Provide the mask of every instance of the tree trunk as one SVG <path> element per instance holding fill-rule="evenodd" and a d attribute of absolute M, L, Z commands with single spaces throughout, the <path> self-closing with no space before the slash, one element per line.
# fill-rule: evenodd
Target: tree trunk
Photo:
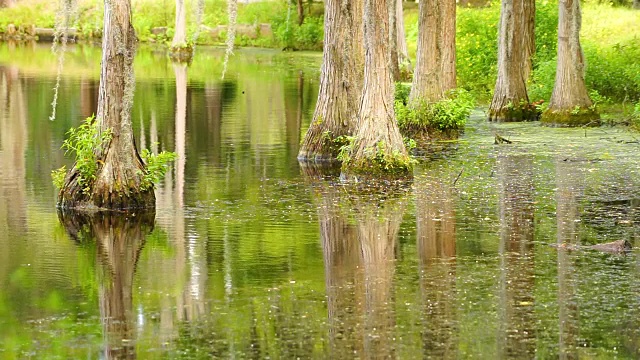
<path fill-rule="evenodd" d="M 363 28 L 362 17 L 363 9 L 362 0 L 326 0 L 325 5 L 325 27 L 323 61 L 321 72 L 318 100 L 310 127 L 302 143 L 298 157 L 299 161 L 327 161 L 336 160 L 341 144 L 339 140 L 354 133 L 356 126 L 357 111 L 362 92 L 364 59 L 364 49 L 361 41 L 354 41 L 354 39 L 363 39 Z"/>
<path fill-rule="evenodd" d="M 442 32 L 442 46 L 443 50 L 442 55 L 442 68 L 442 89 L 445 93 L 456 88 L 457 84 L 456 78 L 457 74 L 456 69 L 456 0 L 439 0 L 443 2 L 441 6 Z"/>
<path fill-rule="evenodd" d="M 489 121 L 512 121 L 535 120 L 537 116 L 535 108 L 530 105 L 526 85 L 528 71 L 526 58 L 529 51 L 529 35 L 526 35 L 529 28 L 526 19 L 525 2 L 531 0 L 502 0 L 499 28 L 498 59 L 498 74 L 493 98 L 489 110 Z"/>
<path fill-rule="evenodd" d="M 536 52 L 535 37 L 535 15 L 536 11 L 535 0 L 523 0 L 525 29 L 524 33 L 526 50 L 523 61 L 524 75 L 525 80 L 528 80 L 533 69 L 532 59 Z"/>
<path fill-rule="evenodd" d="M 0 0 L 0 8 L 5 7 L 10 7 L 14 5 L 15 4 L 15 0 Z"/>
<path fill-rule="evenodd" d="M 395 15 L 396 22 L 397 46 L 397 50 L 398 60 L 401 70 L 401 74 L 403 70 L 409 73 L 412 71 L 411 64 L 411 60 L 409 56 L 406 38 L 406 34 L 404 26 L 404 20 L 402 0 L 396 0 L 396 17 Z"/>
<path fill-rule="evenodd" d="M 395 119 L 394 104 L 394 86 L 389 68 L 390 57 L 389 46 L 388 13 L 387 0 L 365 0 L 364 23 L 365 64 L 364 88 L 358 114 L 358 120 L 356 136 L 347 160 L 343 164 L 343 171 L 370 175 L 397 176 L 405 176 L 410 174 L 411 164 Z"/>
<path fill-rule="evenodd" d="M 186 45 L 186 9 L 184 0 L 176 0 L 176 10 L 175 27 L 175 31 L 172 43 L 172 47 L 178 47 Z"/>
<path fill-rule="evenodd" d="M 155 206 L 155 196 L 152 188 L 142 189 L 142 180 L 145 169 L 144 164 L 137 151 L 132 127 L 131 114 L 135 84 L 133 65 L 137 40 L 131 21 L 131 0 L 109 0 L 105 2 L 101 71 L 97 119 L 100 125 L 101 131 L 111 131 L 111 140 L 104 145 L 97 155 L 99 165 L 94 182 L 88 191 L 84 191 L 80 185 L 79 173 L 75 167 L 68 173 L 62 190 L 59 195 L 59 205 L 64 208 L 89 208 L 110 209 L 150 208 Z"/>
<path fill-rule="evenodd" d="M 398 44 L 397 7 L 397 0 L 388 0 L 389 24 L 389 44 L 391 56 L 390 61 L 391 71 L 394 82 L 400 81 L 400 68 L 399 55 Z"/>
<path fill-rule="evenodd" d="M 305 17 L 303 4 L 303 0 L 296 0 L 297 12 L 298 21 L 298 25 L 302 25 L 304 22 Z"/>
<path fill-rule="evenodd" d="M 432 103 L 444 98 L 446 92 L 456 87 L 455 52 L 455 1 L 449 0 L 424 0 L 419 3 L 419 23 L 418 46 L 416 64 L 410 96 L 410 101 L 415 107 L 422 102 Z"/>
<path fill-rule="evenodd" d="M 635 9 L 640 9 L 640 0 L 633 0 L 632 8 Z"/>
<path fill-rule="evenodd" d="M 578 126 L 590 124 L 595 125 L 599 124 L 599 114 L 591 108 L 593 104 L 588 94 L 584 78 L 585 62 L 579 38 L 581 23 L 581 13 L 579 0 L 565 0 L 559 2 L 558 51 L 555 83 L 548 110 L 542 116 L 542 121 L 549 124 L 564 126 Z"/>

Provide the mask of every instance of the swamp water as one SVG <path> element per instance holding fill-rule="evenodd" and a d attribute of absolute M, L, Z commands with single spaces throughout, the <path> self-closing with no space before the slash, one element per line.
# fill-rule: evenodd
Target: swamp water
<path fill-rule="evenodd" d="M 499 125 L 484 123 L 481 113 L 475 114 L 461 140 L 450 143 L 440 155 L 421 159 L 412 186 L 386 189 L 385 193 L 340 184 L 336 179 L 316 179 L 313 169 L 301 169 L 296 159 L 299 143 L 310 121 L 317 95 L 320 55 L 238 50 L 221 82 L 223 51 L 200 48 L 191 68 L 171 64 L 163 54 L 141 48 L 136 59 L 137 85 L 133 116 L 139 148 L 176 151 L 180 157 L 157 192 L 156 216 L 71 219 L 57 215 L 50 171 L 70 162 L 60 149 L 66 131 L 96 110 L 100 49 L 75 45 L 67 55 L 55 122 L 48 120 L 56 74 L 56 60 L 46 47 L 0 45 L 0 52 L 0 359 L 139 358 L 440 358 L 638 358 L 640 354 L 640 266 L 636 249 L 626 256 L 588 251 L 558 250 L 548 244 L 563 243 L 587 245 L 625 239 L 640 247 L 640 185 L 637 136 L 620 129 L 549 129 L 534 123 Z M 515 142 L 510 145 L 493 145 L 495 131 Z"/>

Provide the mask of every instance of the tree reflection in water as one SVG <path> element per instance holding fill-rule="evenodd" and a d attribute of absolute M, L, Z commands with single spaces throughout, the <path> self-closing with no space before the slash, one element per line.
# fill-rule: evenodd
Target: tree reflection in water
<path fill-rule="evenodd" d="M 558 272 L 558 304 L 559 310 L 558 314 L 559 328 L 559 359 L 576 359 L 580 356 L 578 352 L 579 312 L 577 294 L 578 286 L 576 272 L 575 257 L 572 257 L 569 251 L 559 249 L 557 262 Z M 557 239 L 558 245 L 580 245 L 580 240 L 578 228 L 580 217 L 579 201 L 584 196 L 584 176 L 581 169 L 576 162 L 566 161 L 559 158 L 556 163 Z"/>
<path fill-rule="evenodd" d="M 60 211 L 58 215 L 61 222 L 72 239 L 79 243 L 95 242 L 98 262 L 96 275 L 99 288 L 100 315 L 104 334 L 104 354 L 106 359 L 136 359 L 133 305 L 133 282 L 137 263 L 144 244 L 146 235 L 150 233 L 153 228 L 155 216 L 155 211 L 128 214 L 114 213 L 79 214 Z"/>
<path fill-rule="evenodd" d="M 405 207 L 405 197 L 402 189 L 356 189 L 354 185 L 344 185 L 334 184 L 327 180 L 316 180 L 314 184 L 325 267 L 326 290 L 328 306 L 329 356 L 333 358 L 386 358 L 395 357 L 395 335 L 396 319 L 393 281 L 396 261 L 395 249 Z M 317 179 L 323 170 L 304 164 L 302 168 L 307 180 Z"/>
<path fill-rule="evenodd" d="M 421 310 L 422 315 L 420 319 L 423 357 L 455 358 L 457 353 L 456 284 L 456 254 L 455 211 L 450 176 L 443 176 L 436 168 L 428 170 L 429 175 L 415 178 L 416 204 L 417 239 L 417 249 L 419 261 L 419 271 Z"/>
<path fill-rule="evenodd" d="M 535 337 L 534 290 L 535 286 L 534 230 L 534 204 L 533 159 L 530 155 L 514 153 L 504 148 L 497 158 L 497 177 L 499 185 L 500 247 L 499 246 L 501 265 L 499 308 L 500 324 L 498 339 L 499 358 L 525 358 L 535 354 Z"/>

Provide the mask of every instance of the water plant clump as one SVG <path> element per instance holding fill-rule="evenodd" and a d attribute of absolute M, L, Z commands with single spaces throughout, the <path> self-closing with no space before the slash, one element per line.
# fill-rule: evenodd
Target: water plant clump
<path fill-rule="evenodd" d="M 446 98 L 434 103 L 429 103 L 425 101 L 420 101 L 413 104 L 409 104 L 407 87 L 401 85 L 396 87 L 396 91 L 395 112 L 399 127 L 403 135 L 421 141 L 419 142 L 437 139 L 448 139 L 457 138 L 459 134 L 463 130 L 467 120 L 475 104 L 475 99 L 470 93 L 462 89 L 454 90 L 448 93 Z"/>

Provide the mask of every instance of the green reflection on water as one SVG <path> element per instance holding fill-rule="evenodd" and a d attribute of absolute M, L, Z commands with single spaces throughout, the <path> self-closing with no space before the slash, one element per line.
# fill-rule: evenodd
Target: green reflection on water
<path fill-rule="evenodd" d="M 388 187 L 382 192 L 340 184 L 336 178 L 318 180 L 315 171 L 301 171 L 296 159 L 297 149 L 312 114 L 318 86 L 319 54 L 289 54 L 263 50 L 239 50 L 224 81 L 220 79 L 222 50 L 201 49 L 191 68 L 171 65 L 164 54 L 141 48 L 136 61 L 137 85 L 133 117 L 138 146 L 175 151 L 182 156 L 157 191 L 158 205 L 154 231 L 127 235 L 127 225 L 113 222 L 110 234 L 126 234 L 124 250 L 105 256 L 105 237 L 92 226 L 72 237 L 56 216 L 49 171 L 67 162 L 59 148 L 66 130 L 96 110 L 99 50 L 79 45 L 68 54 L 56 122 L 48 121 L 56 64 L 46 47 L 0 45 L 0 50 L 0 247 L 0 358 L 71 358 L 128 357 L 155 358 L 268 357 L 281 358 L 424 357 L 447 358 L 573 357 L 638 358 L 640 301 L 636 252 L 627 256 L 555 250 L 548 243 L 594 244 L 623 238 L 637 244 L 639 194 L 637 145 L 627 131 L 616 129 L 578 129 L 546 129 L 533 124 L 487 124 L 476 114 L 462 140 L 449 144 L 446 154 L 421 162 L 411 186 Z M 493 132 L 514 140 L 513 146 L 493 146 Z"/>

